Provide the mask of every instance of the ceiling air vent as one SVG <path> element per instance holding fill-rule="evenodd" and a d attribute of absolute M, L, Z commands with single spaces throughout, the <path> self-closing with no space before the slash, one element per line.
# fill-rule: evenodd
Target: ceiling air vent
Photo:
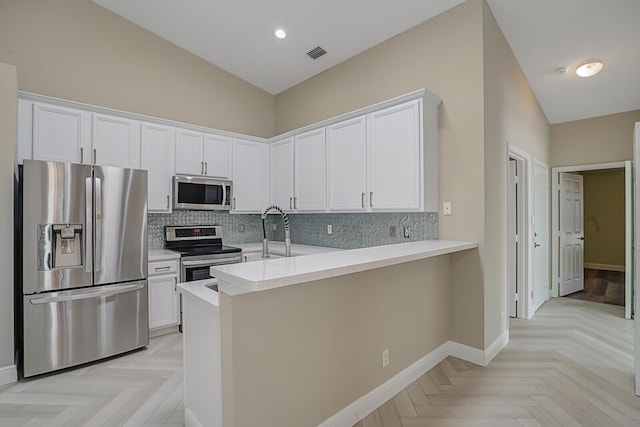
<path fill-rule="evenodd" d="M 307 55 L 313 59 L 316 59 L 322 56 L 327 53 L 324 49 L 318 46 L 318 47 L 315 48 L 306 53 L 308 54 Z"/>

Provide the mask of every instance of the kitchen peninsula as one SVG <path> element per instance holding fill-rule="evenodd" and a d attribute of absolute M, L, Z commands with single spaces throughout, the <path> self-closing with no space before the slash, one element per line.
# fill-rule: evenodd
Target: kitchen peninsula
<path fill-rule="evenodd" d="M 209 282 L 181 284 L 180 288 L 184 298 L 185 398 L 185 419 L 188 425 L 261 426 L 302 425 L 353 425 L 368 407 L 366 402 L 378 406 L 377 400 L 411 377 L 447 356 L 446 349 L 451 337 L 452 309 L 452 265 L 458 257 L 476 257 L 476 243 L 432 240 L 325 253 L 216 267 L 212 268 L 212 276 L 217 277 L 220 294 L 208 288 Z M 388 355 L 383 364 L 383 351 Z"/>

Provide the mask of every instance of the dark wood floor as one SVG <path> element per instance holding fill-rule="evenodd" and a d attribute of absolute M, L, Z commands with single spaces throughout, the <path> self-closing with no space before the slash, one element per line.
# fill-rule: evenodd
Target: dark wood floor
<path fill-rule="evenodd" d="M 625 305 L 625 272 L 612 271 L 589 269 L 585 269 L 584 290 L 567 295 L 567 297 L 577 299 L 621 306 Z"/>

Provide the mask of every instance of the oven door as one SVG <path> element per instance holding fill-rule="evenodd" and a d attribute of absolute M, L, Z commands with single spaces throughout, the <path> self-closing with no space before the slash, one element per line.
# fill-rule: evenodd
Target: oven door
<path fill-rule="evenodd" d="M 210 267 L 214 266 L 237 263 L 241 262 L 242 257 L 240 251 L 239 253 L 200 256 L 186 257 L 181 258 L 181 282 L 187 282 L 212 278 L 210 275 Z"/>

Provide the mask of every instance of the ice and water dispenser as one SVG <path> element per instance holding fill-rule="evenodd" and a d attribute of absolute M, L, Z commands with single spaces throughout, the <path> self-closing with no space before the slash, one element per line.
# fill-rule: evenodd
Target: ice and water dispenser
<path fill-rule="evenodd" d="M 79 267 L 83 265 L 83 225 L 71 224 L 40 224 L 39 241 L 39 249 L 38 266 L 40 271 L 45 271 L 60 268 Z"/>

